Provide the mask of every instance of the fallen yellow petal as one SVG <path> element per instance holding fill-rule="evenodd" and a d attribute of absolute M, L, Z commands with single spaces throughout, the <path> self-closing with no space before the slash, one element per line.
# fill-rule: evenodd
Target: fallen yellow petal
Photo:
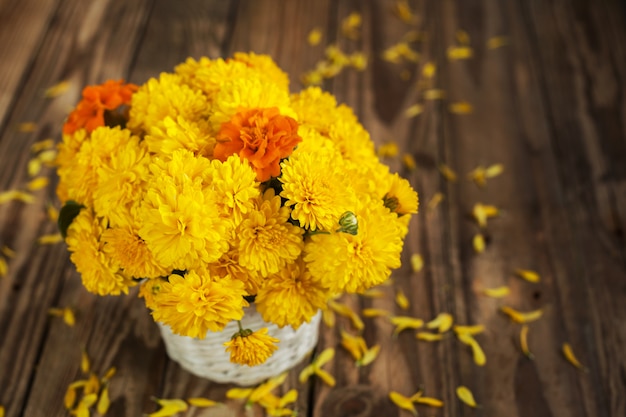
<path fill-rule="evenodd" d="M 49 149 L 51 150 L 46 150 L 38 154 L 37 159 L 46 164 L 51 165 L 53 164 L 55 160 L 57 155 L 57 151 L 53 149 Z"/>
<path fill-rule="evenodd" d="M 300 383 L 305 383 L 315 372 L 315 366 L 314 364 L 310 364 L 303 368 L 299 375 L 298 379 Z"/>
<path fill-rule="evenodd" d="M 30 181 L 26 184 L 26 188 L 31 191 L 35 191 L 44 188 L 48 185 L 49 181 L 49 177 L 37 177 Z"/>
<path fill-rule="evenodd" d="M 422 74 L 425 78 L 430 79 L 434 77 L 436 73 L 437 67 L 432 61 L 430 61 L 425 64 L 424 65 L 422 69 Z"/>
<path fill-rule="evenodd" d="M 370 288 L 362 293 L 361 295 L 366 297 L 373 298 L 380 298 L 385 296 L 385 293 L 381 290 L 377 288 Z"/>
<path fill-rule="evenodd" d="M 75 324 L 75 317 L 73 311 L 69 308 L 65 308 L 63 312 L 63 320 L 68 326 L 73 327 Z"/>
<path fill-rule="evenodd" d="M 64 80 L 46 89 L 44 93 L 44 97 L 49 98 L 53 98 L 59 96 L 63 94 L 68 90 L 70 86 L 70 82 L 66 80 Z"/>
<path fill-rule="evenodd" d="M 429 201 L 427 205 L 429 210 L 434 210 L 441 202 L 445 198 L 443 194 L 444 193 L 438 192 L 433 195 L 433 196 Z"/>
<path fill-rule="evenodd" d="M 449 166 L 444 163 L 439 163 L 438 168 L 443 177 L 447 180 L 451 182 L 453 182 L 457 181 L 457 176 L 456 172 L 449 167 Z"/>
<path fill-rule="evenodd" d="M 102 382 L 105 383 L 111 379 L 114 376 L 116 372 L 116 368 L 114 367 L 110 367 L 105 374 L 102 379 Z"/>
<path fill-rule="evenodd" d="M 423 111 L 423 106 L 419 104 L 414 104 L 406 109 L 404 112 L 405 117 L 410 118 L 412 118 L 422 113 Z"/>
<path fill-rule="evenodd" d="M 361 330 L 364 328 L 364 324 L 360 318 L 357 313 L 354 312 L 351 308 L 344 304 L 334 301 L 330 301 L 328 304 L 331 309 L 336 313 L 348 318 L 357 330 Z"/>
<path fill-rule="evenodd" d="M 397 392 L 391 391 L 389 395 L 390 400 L 399 407 L 406 410 L 410 411 L 413 415 L 417 416 L 417 411 L 414 406 L 412 401 L 408 398 Z"/>
<path fill-rule="evenodd" d="M 540 282 L 540 276 L 537 272 L 530 270 L 521 269 L 517 269 L 516 271 L 516 275 L 521 278 L 529 282 L 536 283 Z"/>
<path fill-rule="evenodd" d="M 428 90 L 424 90 L 423 95 L 424 100 L 439 100 L 445 98 L 445 93 L 443 90 L 439 89 L 426 89 Z"/>
<path fill-rule="evenodd" d="M 419 254 L 412 254 L 410 258 L 411 267 L 414 272 L 420 272 L 423 268 L 423 259 L 421 255 Z"/>
<path fill-rule="evenodd" d="M 153 398 L 162 408 L 155 412 L 148 415 L 148 417 L 170 417 L 180 412 L 186 411 L 188 409 L 188 405 L 185 401 L 178 399 L 163 399 Z"/>
<path fill-rule="evenodd" d="M 473 51 L 471 47 L 465 46 L 459 47 L 448 47 L 447 52 L 448 59 L 452 61 L 457 60 L 468 59 L 472 57 Z"/>
<path fill-rule="evenodd" d="M 322 310 L 322 319 L 324 323 L 327 327 L 332 328 L 335 326 L 335 315 L 333 311 L 329 308 L 325 308 L 327 309 Z"/>
<path fill-rule="evenodd" d="M 440 400 L 435 398 L 430 397 L 426 397 L 420 396 L 420 397 L 415 399 L 414 401 L 418 403 L 434 407 L 443 407 L 444 403 Z"/>
<path fill-rule="evenodd" d="M 8 271 L 8 265 L 6 259 L 2 257 L 0 257 L 0 277 L 3 277 L 7 275 Z"/>
<path fill-rule="evenodd" d="M 285 372 L 269 379 L 264 383 L 254 388 L 250 395 L 248 399 L 249 402 L 257 402 L 264 396 L 270 393 L 274 389 L 282 384 L 285 380 L 287 376 L 287 372 Z"/>
<path fill-rule="evenodd" d="M 407 0 L 397 0 L 394 5 L 393 10 L 396 15 L 401 20 L 405 23 L 410 24 L 414 22 L 416 18 L 415 14 L 412 11 L 409 5 Z"/>
<path fill-rule="evenodd" d="M 458 335 L 464 333 L 472 335 L 476 335 L 484 332 L 485 330 L 485 326 L 481 324 L 477 325 L 466 326 L 462 325 L 455 325 L 453 328 L 454 332 Z"/>
<path fill-rule="evenodd" d="M 326 384 L 331 387 L 334 387 L 336 383 L 335 379 L 332 375 L 325 371 L 321 369 L 317 368 L 314 373 Z"/>
<path fill-rule="evenodd" d="M 456 393 L 459 399 L 463 402 L 471 407 L 477 407 L 477 404 L 474 398 L 472 393 L 467 387 L 463 386 L 459 386 L 456 390 Z"/>
<path fill-rule="evenodd" d="M 495 164 L 490 166 L 485 169 L 485 174 L 487 178 L 492 178 L 497 176 L 501 174 L 504 170 L 504 165 L 502 164 Z"/>
<path fill-rule="evenodd" d="M 110 401 L 108 385 L 105 385 L 103 389 L 101 391 L 96 408 L 98 413 L 101 415 L 105 415 L 107 412 L 110 406 Z"/>
<path fill-rule="evenodd" d="M 412 317 L 404 316 L 395 316 L 390 318 L 390 322 L 396 327 L 394 331 L 394 336 L 406 329 L 417 329 L 423 327 L 424 323 L 422 319 Z"/>
<path fill-rule="evenodd" d="M 50 221 L 56 222 L 58 221 L 59 211 L 51 204 L 47 204 L 47 214 Z"/>
<path fill-rule="evenodd" d="M 564 343 L 562 347 L 562 351 L 564 355 L 568 362 L 569 362 L 577 368 L 581 370 L 586 370 L 586 369 L 580 362 L 574 354 L 571 345 L 568 343 Z"/>
<path fill-rule="evenodd" d="M 4 406 L 0 406 L 0 417 L 5 417 L 5 410 Z"/>
<path fill-rule="evenodd" d="M 492 49 L 491 50 L 499 48 L 508 44 L 509 42 L 508 38 L 503 36 L 496 36 L 488 39 L 487 44 L 488 49 Z"/>
<path fill-rule="evenodd" d="M 362 312 L 363 316 L 368 318 L 381 317 L 385 317 L 390 315 L 390 312 L 386 310 L 374 308 L 366 308 L 362 310 Z"/>
<path fill-rule="evenodd" d="M 47 244 L 55 244 L 63 241 L 62 235 L 59 233 L 53 233 L 55 234 L 50 234 L 41 236 L 37 239 L 37 243 L 42 245 Z"/>
<path fill-rule="evenodd" d="M 528 344 L 528 333 L 529 329 L 528 325 L 524 324 L 521 329 L 520 334 L 520 344 L 522 352 L 530 359 L 534 359 L 534 355 L 530 352 Z"/>
<path fill-rule="evenodd" d="M 484 366 L 486 363 L 486 356 L 484 352 L 478 342 L 474 339 L 472 335 L 468 333 L 457 333 L 458 339 L 463 343 L 471 347 L 475 364 L 479 366 Z"/>
<path fill-rule="evenodd" d="M 101 385 L 100 381 L 95 373 L 91 373 L 84 388 L 84 389 L 85 394 L 96 394 L 99 392 Z"/>
<path fill-rule="evenodd" d="M 481 166 L 479 166 L 475 168 L 475 169 L 468 173 L 468 178 L 473 181 L 476 185 L 480 187 L 484 187 L 486 184 L 486 177 L 485 168 Z"/>
<path fill-rule="evenodd" d="M 28 161 L 27 167 L 27 171 L 30 177 L 33 177 L 37 175 L 41 171 L 42 165 L 41 161 L 39 159 L 33 158 Z"/>
<path fill-rule="evenodd" d="M 233 399 L 243 399 L 248 398 L 253 391 L 253 388 L 231 388 L 225 394 L 226 398 Z"/>
<path fill-rule="evenodd" d="M 314 46 L 318 45 L 321 41 L 322 37 L 322 32 L 320 28 L 313 28 L 309 33 L 307 37 L 307 42 L 308 40 L 309 45 Z"/>
<path fill-rule="evenodd" d="M 320 367 L 329 362 L 334 357 L 335 353 L 335 349 L 331 347 L 324 349 L 319 355 L 318 355 L 314 361 L 314 364 L 318 367 Z"/>
<path fill-rule="evenodd" d="M 368 349 L 365 341 L 362 337 L 358 336 L 354 336 L 342 330 L 341 333 L 341 346 L 345 348 L 351 355 L 355 361 L 359 361 L 363 356 L 364 352 Z"/>
<path fill-rule="evenodd" d="M 188 404 L 197 407 L 211 407 L 220 404 L 216 401 L 205 398 L 199 397 L 195 397 L 193 398 L 188 398 L 187 400 Z"/>
<path fill-rule="evenodd" d="M 16 254 L 16 252 L 6 245 L 4 245 L 1 250 L 2 253 L 9 258 L 14 258 Z"/>
<path fill-rule="evenodd" d="M 358 39 L 360 35 L 359 30 L 358 30 L 361 25 L 362 19 L 360 13 L 353 12 L 343 20 L 341 26 L 341 30 L 343 35 L 348 38 L 354 40 Z"/>
<path fill-rule="evenodd" d="M 380 351 L 380 345 L 374 345 L 374 346 L 365 351 L 361 359 L 356 362 L 357 367 L 358 366 L 366 366 L 373 362 L 376 358 L 378 355 Z"/>
<path fill-rule="evenodd" d="M 19 132 L 28 133 L 34 132 L 37 128 L 37 124 L 33 122 L 23 122 L 18 125 L 17 129 Z"/>
<path fill-rule="evenodd" d="M 448 108 L 451 113 L 456 114 L 462 115 L 471 114 L 473 111 L 473 107 L 470 103 L 463 101 L 459 101 L 461 102 L 455 102 L 450 104 Z"/>
<path fill-rule="evenodd" d="M 28 204 L 35 202 L 35 197 L 28 193 L 18 190 L 8 190 L 0 193 L 0 204 L 6 203 L 6 202 L 14 200 L 21 201 Z"/>
<path fill-rule="evenodd" d="M 452 315 L 448 313 L 440 313 L 432 320 L 427 323 L 426 326 L 429 329 L 438 329 L 438 333 L 444 333 L 449 330 L 452 326 L 454 320 Z"/>
<path fill-rule="evenodd" d="M 81 371 L 86 374 L 89 373 L 90 369 L 90 360 L 86 351 L 83 348 L 81 355 Z"/>
<path fill-rule="evenodd" d="M 486 245 L 485 240 L 483 235 L 479 233 L 475 234 L 472 241 L 473 247 L 475 252 L 479 254 L 483 252 L 484 252 Z"/>
<path fill-rule="evenodd" d="M 67 389 L 64 398 L 64 404 L 65 408 L 69 410 L 73 408 L 75 403 L 76 403 L 77 394 L 76 389 L 77 388 L 74 384 L 70 384 Z"/>
<path fill-rule="evenodd" d="M 411 171 L 415 170 L 416 166 L 416 162 L 414 158 L 411 154 L 405 153 L 402 157 L 402 161 L 404 165 L 407 170 Z"/>
<path fill-rule="evenodd" d="M 387 157 L 393 157 L 397 156 L 399 151 L 398 144 L 395 142 L 387 142 L 387 143 L 380 145 L 377 151 L 377 155 L 382 158 Z"/>
<path fill-rule="evenodd" d="M 486 288 L 482 290 L 482 293 L 487 296 L 493 298 L 501 298 L 505 297 L 510 294 L 510 288 L 507 286 L 499 286 L 501 287 L 490 288 Z"/>
<path fill-rule="evenodd" d="M 543 310 L 540 309 L 524 313 L 518 311 L 508 306 L 504 306 L 500 308 L 502 312 L 507 315 L 514 321 L 521 324 L 530 322 L 538 319 L 543 315 Z"/>
<path fill-rule="evenodd" d="M 441 341 L 443 338 L 443 334 L 436 333 L 422 332 L 417 332 L 416 335 L 417 339 L 430 342 Z"/>
<path fill-rule="evenodd" d="M 43 140 L 33 143 L 30 148 L 31 152 L 36 153 L 45 150 L 53 148 L 55 143 L 53 138 L 48 138 Z"/>
<path fill-rule="evenodd" d="M 410 303 L 403 290 L 399 289 L 397 290 L 395 299 L 396 303 L 401 309 L 406 310 L 410 307 Z"/>
<path fill-rule="evenodd" d="M 469 34 L 465 31 L 460 29 L 456 31 L 455 36 L 456 38 L 458 43 L 464 46 L 466 46 L 470 44 L 470 39 Z"/>

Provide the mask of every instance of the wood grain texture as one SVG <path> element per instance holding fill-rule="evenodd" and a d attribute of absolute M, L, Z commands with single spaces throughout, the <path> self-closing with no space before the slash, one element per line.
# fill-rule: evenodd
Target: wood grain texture
<path fill-rule="evenodd" d="M 140 84 L 190 57 L 226 57 L 239 50 L 270 54 L 289 74 L 294 92 L 302 88 L 301 75 L 324 57 L 324 46 L 335 44 L 347 53 L 366 52 L 369 61 L 365 72 L 347 68 L 322 86 L 352 108 L 378 145 L 392 141 L 417 161 L 417 170 L 409 171 L 397 156 L 383 160 L 409 180 L 420 194 L 420 213 L 412 219 L 400 270 L 394 271 L 392 284 L 380 287 L 384 297 L 344 296 L 340 301 L 359 312 L 364 308 L 376 308 L 429 321 L 441 312 L 451 313 L 458 324 L 485 324 L 487 331 L 476 337 L 488 356 L 485 367 L 475 365 L 470 350 L 449 333 L 441 342 L 418 341 L 413 330 L 392 337 L 393 327 L 386 318 L 367 318 L 363 334 L 368 346 L 381 345 L 380 356 L 371 364 L 361 368 L 341 345 L 340 330 L 359 333 L 346 318 L 337 316 L 334 328 L 323 325 L 316 354 L 328 347 L 336 348 L 335 358 L 323 368 L 335 375 L 337 386 L 329 387 L 313 376 L 304 386 L 296 380 L 306 361 L 291 371 L 280 393 L 296 387 L 300 393 L 296 406 L 299 416 L 409 416 L 389 400 L 390 390 L 409 396 L 420 389 L 446 403 L 441 409 L 416 406 L 421 416 L 620 417 L 626 414 L 626 306 L 626 125 L 626 32 L 624 8 L 618 1 L 595 2 L 556 0 L 408 1 L 417 18 L 406 24 L 393 14 L 394 0 L 281 1 L 277 0 L 145 0 L 130 2 L 118 0 L 39 2 L 2 0 L 0 8 L 0 190 L 25 187 L 31 144 L 47 137 L 58 137 L 63 119 L 85 84 L 121 77 Z M 0 280 L 0 401 L 9 416 L 66 416 L 62 400 L 68 384 L 84 376 L 79 368 L 82 348 L 91 356 L 93 372 L 101 374 L 114 365 L 118 371 L 111 382 L 111 416 L 140 416 L 158 409 L 152 398 L 208 397 L 225 403 L 209 409 L 192 407 L 180 416 L 263 416 L 262 409 L 224 398 L 231 385 L 221 385 L 193 376 L 167 357 L 156 326 L 134 290 L 129 297 L 97 297 L 85 291 L 63 245 L 38 245 L 37 237 L 57 230 L 45 215 L 45 204 L 54 200 L 55 174 L 47 167 L 43 173 L 53 181 L 49 189 L 36 192 L 36 204 L 12 202 L 0 205 L 0 243 L 17 251 Z M 519 328 L 498 310 L 503 304 L 524 311 L 542 308 L 544 317 L 530 324 L 529 341 L 535 360 L 526 359 L 519 347 Z M 419 62 L 389 63 L 380 56 L 410 31 L 418 31 L 421 40 L 411 44 L 420 54 Z M 502 163 L 506 171 L 480 188 L 466 178 L 476 166 Z M 471 218 L 472 206 L 479 203 L 496 205 L 502 212 L 481 230 Z M 466 32 L 474 55 L 468 60 L 449 60 L 446 48 L 459 44 L 459 30 Z M 428 88 L 442 89 L 444 99 L 426 100 L 422 70 L 428 61 L 438 68 Z M 340 24 L 352 12 L 362 14 L 359 39 L 346 39 Z M 47 314 L 50 307 L 72 307 L 78 314 L 74 328 Z M 481 407 L 474 410 L 458 401 L 455 391 L 460 384 L 470 387 Z M 55 99 L 45 99 L 42 91 L 61 80 L 70 80 L 70 90 Z M 568 342 L 588 371 L 578 371 L 562 357 L 561 346 Z M 503 299 L 486 298 L 481 289 L 509 285 L 512 294 Z M 517 268 L 539 271 L 542 282 L 533 285 L 514 275 Z M 437 169 L 440 162 L 448 165 L 459 174 L 456 182 L 446 181 Z M 323 44 L 312 47 L 305 40 L 311 28 L 322 29 Z M 466 115 L 449 112 L 450 103 L 470 102 L 474 111 Z M 479 231 L 487 237 L 486 251 L 477 255 L 471 241 Z M 424 270 L 412 272 L 409 259 L 414 252 L 424 256 Z M 393 299 L 400 289 L 410 297 L 409 309 L 401 309 Z M 408 119 L 403 112 L 415 103 L 423 105 L 423 113 Z M 504 36 L 509 43 L 495 50 L 487 45 L 494 36 Z M 35 132 L 17 132 L 18 123 L 36 121 Z M 437 192 L 445 198 L 435 209 L 427 204 Z"/>

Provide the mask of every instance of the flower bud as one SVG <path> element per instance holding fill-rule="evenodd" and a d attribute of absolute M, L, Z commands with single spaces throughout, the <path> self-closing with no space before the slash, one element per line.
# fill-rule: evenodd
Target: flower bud
<path fill-rule="evenodd" d="M 341 216 L 339 220 L 339 224 L 341 227 L 336 231 L 340 232 L 347 233 L 355 236 L 358 232 L 358 221 L 356 215 L 350 211 L 345 211 Z"/>

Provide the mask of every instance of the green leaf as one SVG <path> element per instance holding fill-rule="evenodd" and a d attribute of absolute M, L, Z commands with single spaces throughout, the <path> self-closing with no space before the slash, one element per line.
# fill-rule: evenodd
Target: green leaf
<path fill-rule="evenodd" d="M 79 214 L 81 209 L 85 207 L 83 205 L 69 199 L 61 209 L 59 213 L 58 222 L 58 226 L 62 236 L 65 238 L 67 233 L 67 230 L 71 224 L 74 218 Z"/>

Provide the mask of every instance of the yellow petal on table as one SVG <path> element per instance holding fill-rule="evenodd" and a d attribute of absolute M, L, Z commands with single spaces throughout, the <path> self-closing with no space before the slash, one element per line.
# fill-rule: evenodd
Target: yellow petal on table
<path fill-rule="evenodd" d="M 401 309 L 406 310 L 409 308 L 410 304 L 409 300 L 402 289 L 398 289 L 396 293 L 395 299 L 396 303 Z"/>
<path fill-rule="evenodd" d="M 453 182 L 457 181 L 457 175 L 455 171 L 447 165 L 444 163 L 439 163 L 438 168 L 443 177 L 447 180 L 451 182 Z"/>
<path fill-rule="evenodd" d="M 250 402 L 257 402 L 261 398 L 272 391 L 274 389 L 282 384 L 285 380 L 287 376 L 287 372 L 285 372 L 269 379 L 264 383 L 260 385 L 253 389 L 248 400 Z"/>
<path fill-rule="evenodd" d="M 231 388 L 225 393 L 226 398 L 231 399 L 243 399 L 248 398 L 253 391 L 255 389 L 251 388 Z"/>
<path fill-rule="evenodd" d="M 475 234 L 472 240 L 472 244 L 475 252 L 478 254 L 484 252 L 486 245 L 484 236 L 480 233 L 476 233 L 478 234 Z"/>
<path fill-rule="evenodd" d="M 496 36 L 488 39 L 487 44 L 488 49 L 492 49 L 491 50 L 499 48 L 503 46 L 508 45 L 509 41 L 510 40 L 506 37 L 502 36 Z"/>
<path fill-rule="evenodd" d="M 529 326 L 525 324 L 524 324 L 521 329 L 520 334 L 520 345 L 521 349 L 525 356 L 526 356 L 530 359 L 534 359 L 534 355 L 530 352 L 528 344 L 528 336 Z"/>
<path fill-rule="evenodd" d="M 377 288 L 370 288 L 362 293 L 361 296 L 364 296 L 370 298 L 381 298 L 385 296 L 385 293 L 381 290 Z"/>
<path fill-rule="evenodd" d="M 415 337 L 419 340 L 430 342 L 441 341 L 443 338 L 443 334 L 437 333 L 421 332 L 417 332 Z"/>
<path fill-rule="evenodd" d="M 522 324 L 534 321 L 540 318 L 543 314 L 543 310 L 539 309 L 533 311 L 527 312 L 521 312 L 512 308 L 507 306 L 503 306 L 500 310 L 509 317 L 515 322 Z"/>
<path fill-rule="evenodd" d="M 203 407 L 203 408 L 215 406 L 216 405 L 220 403 L 218 402 L 210 399 L 199 397 L 195 397 L 193 398 L 188 398 L 187 401 L 188 404 L 197 407 Z"/>
<path fill-rule="evenodd" d="M 184 401 L 180 399 L 164 399 L 152 398 L 162 407 L 157 411 L 146 416 L 149 417 L 169 417 L 173 416 L 178 413 L 188 410 L 188 404 Z"/>
<path fill-rule="evenodd" d="M 355 312 L 345 304 L 330 300 L 328 304 L 331 309 L 336 313 L 348 318 L 351 322 L 354 327 L 358 330 L 362 330 L 364 328 L 364 324 L 356 312 Z"/>
<path fill-rule="evenodd" d="M 17 129 L 20 132 L 25 133 L 29 133 L 34 132 L 37 128 L 37 124 L 33 122 L 25 122 L 18 124 Z"/>
<path fill-rule="evenodd" d="M 471 407 L 477 407 L 477 404 L 472 393 L 467 387 L 463 386 L 460 386 L 456 388 L 456 393 L 458 398 L 463 402 Z"/>
<path fill-rule="evenodd" d="M 416 329 L 420 328 L 424 326 L 424 321 L 421 319 L 412 317 L 404 316 L 395 316 L 390 318 L 390 322 L 396 327 L 394 331 L 394 336 L 406 329 Z"/>
<path fill-rule="evenodd" d="M 466 46 L 462 46 L 458 47 L 449 47 L 447 50 L 447 56 L 450 61 L 468 59 L 472 57 L 473 53 L 473 48 Z"/>
<path fill-rule="evenodd" d="M 355 40 L 359 38 L 359 29 L 362 22 L 361 14 L 357 12 L 353 12 L 345 18 L 342 22 L 341 27 L 342 34 L 346 37 L 350 39 Z"/>
<path fill-rule="evenodd" d="M 366 366 L 373 362 L 379 354 L 381 346 L 379 345 L 374 345 L 374 346 L 366 350 L 361 358 L 356 363 L 357 366 Z"/>
<path fill-rule="evenodd" d="M 481 228 L 485 228 L 487 224 L 487 220 L 494 217 L 498 216 L 500 212 L 498 208 L 492 205 L 487 205 L 480 203 L 476 203 L 473 207 L 472 212 L 472 216 L 476 221 Z"/>
<path fill-rule="evenodd" d="M 417 411 L 414 406 L 410 398 L 406 397 L 399 393 L 394 391 L 390 391 L 389 396 L 390 400 L 399 407 L 406 410 L 410 411 L 413 415 L 417 416 Z"/>
<path fill-rule="evenodd" d="M 425 63 L 422 69 L 422 76 L 428 79 L 430 79 L 434 77 L 436 73 L 437 69 L 437 68 L 436 64 L 431 61 Z"/>
<path fill-rule="evenodd" d="M 69 88 L 71 84 L 68 80 L 64 80 L 46 89 L 44 93 L 44 97 L 47 98 L 52 98 L 57 97 L 65 93 Z"/>
<path fill-rule="evenodd" d="M 335 352 L 335 348 L 327 348 L 319 354 L 312 362 L 303 369 L 299 375 L 299 382 L 304 383 L 311 375 L 316 374 L 324 380 L 325 376 L 319 375 L 326 372 L 319 369 L 328 362 L 334 357 Z M 334 384 L 334 377 L 333 379 L 333 386 Z"/>
<path fill-rule="evenodd" d="M 307 37 L 307 41 L 311 46 L 315 46 L 319 44 L 321 42 L 322 38 L 322 32 L 320 28 L 313 28 L 309 33 Z"/>
<path fill-rule="evenodd" d="M 49 178 L 47 177 L 37 177 L 30 181 L 26 184 L 26 188 L 31 191 L 35 191 L 46 187 L 49 183 Z"/>
<path fill-rule="evenodd" d="M 97 404 L 96 408 L 98 413 L 101 415 L 105 415 L 107 412 L 110 406 L 110 401 L 109 390 L 108 385 L 105 385 L 101 391 L 100 394 Z"/>
<path fill-rule="evenodd" d="M 111 367 L 106 371 L 104 376 L 102 378 L 102 383 L 106 383 L 107 382 L 114 376 L 116 372 L 116 368 L 115 367 Z"/>
<path fill-rule="evenodd" d="M 486 184 L 486 178 L 487 178 L 485 169 L 483 166 L 479 166 L 475 168 L 475 169 L 468 173 L 468 178 L 473 181 L 476 185 L 480 187 L 484 187 Z"/>
<path fill-rule="evenodd" d="M 55 143 L 54 139 L 50 138 L 49 138 L 39 141 L 38 141 L 32 144 L 30 150 L 32 153 L 36 153 L 41 151 L 50 149 L 54 147 Z"/>
<path fill-rule="evenodd" d="M 517 269 L 515 272 L 517 276 L 529 282 L 536 283 L 540 282 L 540 276 L 537 272 L 530 270 L 521 269 Z"/>
<path fill-rule="evenodd" d="M 58 222 L 59 212 L 56 207 L 49 203 L 46 210 L 47 212 L 48 219 L 54 222 Z"/>
<path fill-rule="evenodd" d="M 410 118 L 412 118 L 422 113 L 423 111 L 423 106 L 419 104 L 414 104 L 406 109 L 404 112 L 405 117 Z"/>
<path fill-rule="evenodd" d="M 409 398 L 412 402 L 416 402 L 418 398 L 421 398 L 423 394 L 423 391 L 424 390 L 420 389 L 410 397 Z"/>
<path fill-rule="evenodd" d="M 444 403 L 440 400 L 435 398 L 429 397 L 425 397 L 421 396 L 413 400 L 417 403 L 427 405 L 433 407 L 443 407 Z"/>
<path fill-rule="evenodd" d="M 501 287 L 490 288 L 486 288 L 482 290 L 482 293 L 486 296 L 493 298 L 501 298 L 505 297 L 510 294 L 510 288 L 507 286 L 499 286 Z"/>
<path fill-rule="evenodd" d="M 8 266 L 7 262 L 5 258 L 0 257 L 0 277 L 3 277 L 7 275 L 8 271 Z"/>
<path fill-rule="evenodd" d="M 450 103 L 450 104 L 447 109 L 451 112 L 450 113 L 462 115 L 471 114 L 473 111 L 473 106 L 468 102 L 462 101 Z"/>
<path fill-rule="evenodd" d="M 397 0 L 394 5 L 393 10 L 394 14 L 401 20 L 405 23 L 409 24 L 415 22 L 416 16 L 411 9 L 409 4 L 407 0 Z"/>
<path fill-rule="evenodd" d="M 37 239 L 37 243 L 42 245 L 47 244 L 55 244 L 63 241 L 63 236 L 59 233 L 53 233 L 55 234 L 50 234 L 41 236 Z"/>
<path fill-rule="evenodd" d="M 81 353 L 81 363 L 80 367 L 82 372 L 86 374 L 89 373 L 91 367 L 90 364 L 90 360 L 86 351 L 83 349 Z"/>
<path fill-rule="evenodd" d="M 453 330 L 457 335 L 465 333 L 465 334 L 476 335 L 484 332 L 485 330 L 485 326 L 481 324 L 477 324 L 479 325 L 469 325 L 471 326 L 463 325 L 457 325 L 453 326 Z"/>
<path fill-rule="evenodd" d="M 402 162 L 404 166 L 407 170 L 411 171 L 415 170 L 417 165 L 415 160 L 413 156 L 411 154 L 405 153 L 402 157 Z"/>
<path fill-rule="evenodd" d="M 469 34 L 465 31 L 460 29 L 456 31 L 455 36 L 458 43 L 464 46 L 468 46 L 470 43 L 470 39 Z"/>
<path fill-rule="evenodd" d="M 322 310 L 322 320 L 327 327 L 332 328 L 335 326 L 335 313 L 329 308 L 325 308 L 327 309 Z"/>
<path fill-rule="evenodd" d="M 571 345 L 568 343 L 564 343 L 562 347 L 562 351 L 564 356 L 568 362 L 569 362 L 577 368 L 581 370 L 586 370 L 586 369 L 580 362 L 574 354 Z"/>
<path fill-rule="evenodd" d="M 368 318 L 381 317 L 386 317 L 392 314 L 388 311 L 383 309 L 371 308 L 366 308 L 361 311 L 363 316 Z"/>
<path fill-rule="evenodd" d="M 335 379 L 332 375 L 325 371 L 321 369 L 317 369 L 315 373 L 324 383 L 331 387 L 334 387 L 336 383 Z"/>
<path fill-rule="evenodd" d="M 492 178 L 497 176 L 501 174 L 504 170 L 504 165 L 502 164 L 493 164 L 485 169 L 485 176 L 488 178 Z"/>
<path fill-rule="evenodd" d="M 445 197 L 442 192 L 437 192 L 431 198 L 428 203 L 427 206 L 429 210 L 433 210 L 442 202 Z"/>
<path fill-rule="evenodd" d="M 12 189 L 14 190 L 8 190 L 0 193 L 0 204 L 6 203 L 6 202 L 15 200 L 23 202 L 29 204 L 35 202 L 35 197 L 31 194 L 27 193 L 23 191 Z"/>
<path fill-rule="evenodd" d="M 484 366 L 486 363 L 486 356 L 484 352 L 478 342 L 474 339 L 472 335 L 468 333 L 457 333 L 458 339 L 463 343 L 471 347 L 475 364 L 479 366 Z"/>
<path fill-rule="evenodd" d="M 448 313 L 440 313 L 432 320 L 427 323 L 426 326 L 429 329 L 437 329 L 439 333 L 444 333 L 449 330 L 452 326 L 454 320 L 452 315 Z"/>
<path fill-rule="evenodd" d="M 2 253 L 9 258 L 14 258 L 16 254 L 16 252 L 6 245 L 4 245 L 1 250 Z"/>
<path fill-rule="evenodd" d="M 101 384 L 99 379 L 95 373 L 91 373 L 84 388 L 84 389 L 85 394 L 89 394 L 96 393 L 96 394 L 100 391 Z"/>
<path fill-rule="evenodd" d="M 420 272 L 423 268 L 423 264 L 424 264 L 422 256 L 419 254 L 412 254 L 410 258 L 410 261 L 413 272 Z"/>
<path fill-rule="evenodd" d="M 423 96 L 424 100 L 440 100 L 445 98 L 445 91 L 440 89 L 428 89 L 423 91 Z"/>
<path fill-rule="evenodd" d="M 41 170 L 42 166 L 42 162 L 38 159 L 37 158 L 33 158 L 28 161 L 27 167 L 27 171 L 30 177 L 33 177 L 37 175 Z"/>
<path fill-rule="evenodd" d="M 366 53 L 361 52 L 354 52 L 348 56 L 349 61 L 348 64 L 349 65 L 358 70 L 361 71 L 365 70 L 367 67 L 367 62 L 368 62 Z"/>
<path fill-rule="evenodd" d="M 73 408 L 77 398 L 77 388 L 85 385 L 87 381 L 83 380 L 79 380 L 81 381 L 76 381 L 70 384 L 69 385 L 64 396 L 64 404 L 65 408 L 69 410 Z"/>
<path fill-rule="evenodd" d="M 394 157 L 398 155 L 399 151 L 398 144 L 395 142 L 391 141 L 383 144 L 378 147 L 377 151 L 377 155 L 382 158 L 387 157 Z"/>
<path fill-rule="evenodd" d="M 53 164 L 55 160 L 57 155 L 57 151 L 53 149 L 49 150 L 47 150 L 40 153 L 37 157 L 40 161 L 46 164 L 51 165 Z"/>
<path fill-rule="evenodd" d="M 355 361 L 359 361 L 363 356 L 364 352 L 367 351 L 367 346 L 365 341 L 362 337 L 358 336 L 354 336 L 342 330 L 341 331 L 341 346 L 345 348 L 351 355 Z"/>
<path fill-rule="evenodd" d="M 5 410 L 4 406 L 0 406 L 0 417 L 5 417 Z"/>

